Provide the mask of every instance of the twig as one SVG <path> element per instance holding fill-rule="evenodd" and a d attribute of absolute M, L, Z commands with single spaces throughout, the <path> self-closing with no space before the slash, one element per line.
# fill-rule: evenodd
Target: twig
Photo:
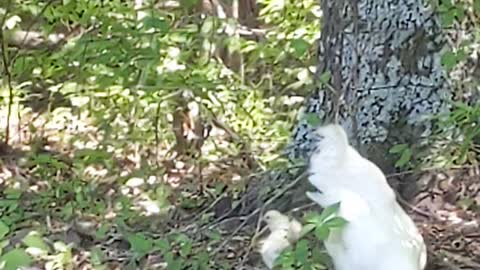
<path fill-rule="evenodd" d="M 7 81 L 7 85 L 9 93 L 9 99 L 7 113 L 7 117 L 5 133 L 5 139 L 4 143 L 8 146 L 10 134 L 10 122 L 11 112 L 13 104 L 13 91 L 11 83 L 11 74 L 9 68 L 9 64 L 7 52 L 7 46 L 5 37 L 5 33 L 3 31 L 3 27 L 5 23 L 10 10 L 11 1 L 9 0 L 6 7 L 4 16 L 0 25 L 0 40 L 2 48 L 2 59 Z"/>
<path fill-rule="evenodd" d="M 438 167 L 426 167 L 428 168 L 415 169 L 403 171 L 397 173 L 393 173 L 386 175 L 386 178 L 390 178 L 399 176 L 403 176 L 410 175 L 415 173 L 424 172 L 428 172 L 438 170 L 442 170 L 442 168 Z M 468 164 L 469 165 L 464 165 L 452 166 L 446 170 L 459 170 L 471 168 L 475 168 L 479 165 L 471 164 L 472 165 Z"/>
<path fill-rule="evenodd" d="M 220 196 L 219 196 L 203 210 L 192 218 L 192 222 L 196 222 L 194 221 L 201 219 L 202 216 L 208 212 L 221 200 L 226 197 L 224 196 L 226 193 L 226 192 L 225 192 Z"/>
<path fill-rule="evenodd" d="M 245 220 L 231 233 L 231 235 L 226 238 L 212 253 L 214 255 L 217 253 L 245 226 L 250 219 L 260 212 L 263 212 L 266 207 L 272 203 L 290 189 L 294 186 L 298 184 L 299 181 L 303 179 L 303 178 L 306 174 L 306 172 L 304 172 L 301 174 L 293 181 L 265 202 L 263 206 L 256 209 L 250 214 L 246 216 Z"/>
<path fill-rule="evenodd" d="M 260 218 L 257 221 L 257 223 L 254 235 L 253 236 L 247 249 L 246 254 L 245 253 L 241 262 L 241 265 L 244 265 L 245 261 L 249 258 L 251 251 L 252 251 L 255 244 L 256 240 L 259 235 L 263 234 L 264 231 L 266 231 L 267 227 L 265 227 L 262 229 L 261 230 L 261 225 L 262 219 Z M 262 217 L 263 215 L 263 211 L 260 212 L 260 217 Z"/>
<path fill-rule="evenodd" d="M 408 207 L 414 211 L 426 217 L 437 217 L 433 215 L 432 214 L 422 210 L 414 205 L 411 204 L 407 201 L 401 197 L 399 193 L 395 191 L 395 192 L 397 196 L 398 201 L 402 204 Z"/>
<path fill-rule="evenodd" d="M 226 217 L 233 213 L 237 207 L 248 198 L 247 196 L 243 196 L 241 199 L 236 202 L 238 206 L 233 207 L 229 211 L 208 224 L 205 225 L 200 228 L 200 230 L 206 229 L 204 228 L 209 227 L 211 228 L 216 226 Z M 259 177 L 264 175 L 270 173 L 269 171 L 259 171 L 261 172 L 253 173 L 245 177 L 246 180 L 255 177 Z M 286 169 L 287 172 L 296 169 L 303 167 L 303 166 L 298 165 L 294 165 L 289 167 Z"/>
<path fill-rule="evenodd" d="M 290 212 L 296 212 L 301 211 L 308 208 L 318 205 L 316 202 L 310 202 L 306 204 L 305 204 L 290 210 Z"/>

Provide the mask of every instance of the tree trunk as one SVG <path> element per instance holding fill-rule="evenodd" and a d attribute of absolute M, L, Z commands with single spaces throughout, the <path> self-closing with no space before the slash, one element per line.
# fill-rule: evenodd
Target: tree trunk
<path fill-rule="evenodd" d="M 447 102 L 450 98 L 450 89 L 440 62 L 444 40 L 438 19 L 422 0 L 321 0 L 321 5 L 324 13 L 322 35 L 319 45 L 319 58 L 317 75 L 330 73 L 328 86 L 320 86 L 307 101 L 304 113 L 318 115 L 321 123 L 332 122 L 335 118 L 346 128 L 352 142 L 358 149 L 385 170 L 391 170 L 391 161 L 384 162 L 386 153 L 392 144 L 402 142 L 418 143 L 420 138 L 424 139 L 432 132 L 433 120 L 427 117 L 448 110 Z M 311 150 L 311 136 L 313 128 L 309 117 L 302 117 L 294 130 L 293 141 L 287 149 L 289 157 L 294 159 L 307 157 Z"/>

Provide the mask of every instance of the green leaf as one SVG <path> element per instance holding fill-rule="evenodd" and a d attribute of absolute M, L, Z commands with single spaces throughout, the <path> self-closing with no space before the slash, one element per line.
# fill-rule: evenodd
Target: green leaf
<path fill-rule="evenodd" d="M 305 55 L 305 54 L 308 50 L 310 48 L 310 44 L 306 41 L 302 39 L 294 39 L 296 40 L 292 40 L 290 46 L 293 48 L 295 56 L 297 57 L 301 57 Z"/>
<path fill-rule="evenodd" d="M 164 256 L 167 263 L 167 268 L 173 270 L 181 270 L 183 265 L 183 260 L 179 259 L 176 259 L 174 255 L 170 252 L 169 252 L 164 255 Z"/>
<path fill-rule="evenodd" d="M 5 193 L 7 199 L 19 199 L 21 196 L 22 195 L 22 191 L 18 189 L 11 188 L 7 188 L 4 192 L 4 195 Z"/>
<path fill-rule="evenodd" d="M 201 27 L 201 33 L 205 34 L 209 34 L 210 33 L 214 30 L 215 24 L 215 19 L 212 17 L 207 17 L 204 21 Z"/>
<path fill-rule="evenodd" d="M 210 260 L 209 255 L 207 251 L 201 251 L 195 255 L 195 261 L 197 264 L 198 265 L 198 269 L 209 269 L 208 265 Z"/>
<path fill-rule="evenodd" d="M 317 238 L 318 239 L 324 241 L 322 240 L 326 240 L 330 232 L 330 230 L 327 226 L 323 225 L 316 227 L 314 233 Z"/>
<path fill-rule="evenodd" d="M 190 241 L 186 241 L 181 243 L 180 244 L 180 255 L 185 258 L 186 257 L 191 254 L 192 248 L 192 242 Z"/>
<path fill-rule="evenodd" d="M 455 20 L 456 14 L 455 9 L 452 8 L 440 13 L 441 15 L 441 22 L 444 27 L 447 27 L 451 25 Z M 448 2 L 447 0 L 446 2 Z"/>
<path fill-rule="evenodd" d="M 110 226 L 105 224 L 103 224 L 96 230 L 95 235 L 95 237 L 99 239 L 105 239 L 110 228 Z"/>
<path fill-rule="evenodd" d="M 330 79 L 331 79 L 331 75 L 329 71 L 327 71 L 322 74 L 321 74 L 319 78 L 320 82 L 324 83 L 325 84 L 329 83 Z"/>
<path fill-rule="evenodd" d="M 163 252 L 166 252 L 171 249 L 170 243 L 167 240 L 163 239 L 158 239 L 154 241 L 154 246 L 158 248 Z"/>
<path fill-rule="evenodd" d="M 300 234 L 302 237 L 308 234 L 312 231 L 314 230 L 317 225 L 312 223 L 304 225 L 302 229 Z"/>
<path fill-rule="evenodd" d="M 325 222 L 325 225 L 329 227 L 330 228 L 341 228 L 347 224 L 348 222 L 348 221 L 341 217 L 337 217 L 339 216 L 332 218 Z"/>
<path fill-rule="evenodd" d="M 454 52 L 449 51 L 445 53 L 444 53 L 441 58 L 441 62 L 445 69 L 450 70 L 456 65 L 458 61 L 458 57 L 457 56 Z"/>
<path fill-rule="evenodd" d="M 340 207 L 340 202 L 331 205 L 324 209 L 320 215 L 319 219 L 323 222 L 332 218 L 337 214 Z"/>
<path fill-rule="evenodd" d="M 405 151 L 403 151 L 400 158 L 395 164 L 396 167 L 402 167 L 408 163 L 411 159 L 412 155 L 412 153 L 410 149 L 405 149 Z"/>
<path fill-rule="evenodd" d="M 320 125 L 321 124 L 321 120 L 318 114 L 312 113 L 306 113 L 304 116 L 308 124 L 314 127 L 316 127 Z"/>
<path fill-rule="evenodd" d="M 9 232 L 10 230 L 9 228 L 4 222 L 0 220 L 0 240 L 4 238 Z"/>
<path fill-rule="evenodd" d="M 25 267 L 30 266 L 33 260 L 24 249 L 14 249 L 1 256 L 0 259 L 0 264 L 5 263 L 3 270 L 16 270 L 21 267 Z"/>
<path fill-rule="evenodd" d="M 151 250 L 152 250 L 153 245 L 153 241 L 150 239 L 146 238 L 143 234 L 139 233 L 135 234 L 132 234 L 127 237 L 127 239 L 131 246 L 132 250 L 142 256 L 146 254 Z"/>
<path fill-rule="evenodd" d="M 144 18 L 144 27 L 148 29 L 152 28 L 155 29 L 159 30 L 164 33 L 168 31 L 170 27 L 168 22 L 167 22 L 163 19 L 162 19 L 155 17 L 148 16 Z"/>
<path fill-rule="evenodd" d="M 35 232 L 30 232 L 28 235 L 23 238 L 22 242 L 27 246 L 31 248 L 35 248 L 38 249 L 47 254 L 50 250 L 49 246 L 47 245 L 39 233 Z"/>
<path fill-rule="evenodd" d="M 473 6 L 474 8 L 474 12 L 478 14 L 479 12 L 480 14 L 480 0 L 474 0 Z"/>
<path fill-rule="evenodd" d="M 399 153 L 403 151 L 407 148 L 408 148 L 408 145 L 406 144 L 398 144 L 394 146 L 389 150 L 389 153 Z"/>
<path fill-rule="evenodd" d="M 106 160 L 110 160 L 111 158 L 111 154 L 105 151 L 93 149 L 79 149 L 81 150 L 76 150 L 74 154 L 74 159 L 79 160 L 81 160 L 85 166 L 87 166 L 93 164 L 104 164 Z"/>
<path fill-rule="evenodd" d="M 296 245 L 294 255 L 295 253 L 295 259 L 302 264 L 303 264 L 307 261 L 309 253 L 309 243 L 307 240 L 303 239 L 299 241 L 298 241 Z"/>
<path fill-rule="evenodd" d="M 180 6 L 185 7 L 187 10 L 192 8 L 196 6 L 199 0 L 180 0 Z"/>

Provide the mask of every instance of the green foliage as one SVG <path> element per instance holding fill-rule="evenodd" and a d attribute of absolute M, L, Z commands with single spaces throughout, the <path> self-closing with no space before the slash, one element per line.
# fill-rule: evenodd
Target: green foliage
<path fill-rule="evenodd" d="M 395 166 L 399 168 L 404 168 L 411 161 L 412 155 L 412 151 L 410 147 L 406 144 L 398 144 L 394 146 L 389 150 L 389 153 L 394 154 L 396 154 L 400 156 L 398 160 L 396 161 Z"/>
<path fill-rule="evenodd" d="M 442 56 L 441 62 L 442 64 L 445 68 L 448 71 L 452 70 L 458 63 L 465 60 L 466 58 L 466 56 L 464 50 L 460 50 L 457 52 L 453 52 L 449 51 L 445 52 Z"/>
<path fill-rule="evenodd" d="M 297 242 L 294 248 L 289 248 L 283 252 L 281 257 L 277 260 L 276 265 L 280 266 L 279 270 L 280 269 L 303 269 L 307 270 L 322 269 L 327 269 L 325 264 L 328 260 L 328 256 L 325 252 L 318 248 L 318 245 L 314 242 L 306 239 L 302 239 Z"/>
<path fill-rule="evenodd" d="M 146 238 L 143 234 L 139 233 L 135 234 L 127 235 L 127 239 L 130 244 L 131 249 L 139 256 L 141 257 L 145 255 L 152 249 L 153 245 L 153 240 Z"/>
<path fill-rule="evenodd" d="M 4 238 L 9 232 L 9 227 L 4 222 L 0 220 L 0 240 Z"/>
<path fill-rule="evenodd" d="M 480 105 L 477 104 L 472 106 L 460 102 L 456 102 L 453 107 L 450 113 L 440 121 L 440 129 L 449 129 L 450 133 L 447 138 L 448 142 L 447 147 L 442 152 L 439 158 L 445 160 L 441 163 L 445 165 L 459 165 L 467 163 L 472 164 L 477 164 L 480 153 Z"/>
<path fill-rule="evenodd" d="M 346 220 L 336 215 L 340 206 L 340 202 L 324 209 L 320 215 L 310 215 L 307 219 L 307 223 L 304 229 L 304 233 L 305 232 L 313 231 L 316 237 L 320 240 L 326 240 L 332 230 L 336 229 L 340 229 L 346 224 Z"/>
<path fill-rule="evenodd" d="M 319 241 L 322 242 L 327 239 L 331 232 L 339 232 L 347 224 L 346 220 L 338 216 L 338 211 L 341 203 L 337 203 L 326 208 L 320 214 L 314 213 L 308 214 L 305 218 L 306 222 L 302 229 L 301 235 L 301 239 L 292 247 L 287 248 L 276 261 L 276 265 L 280 265 L 282 269 L 327 269 L 326 266 L 329 261 L 329 257 L 324 250 L 320 248 Z M 310 234 L 314 236 L 314 238 L 309 238 Z"/>
<path fill-rule="evenodd" d="M 12 250 L 7 252 L 1 256 L 0 257 L 0 269 L 9 270 L 16 270 L 20 268 L 21 267 L 25 267 L 29 266 L 32 262 L 33 260 L 31 257 L 25 250 L 21 249 L 14 249 Z"/>
<path fill-rule="evenodd" d="M 38 255 L 45 255 L 49 253 L 50 252 L 50 248 L 46 243 L 40 234 L 36 232 L 32 232 L 28 234 L 28 235 L 24 237 L 22 241 L 28 248 L 27 247 L 27 252 Z"/>

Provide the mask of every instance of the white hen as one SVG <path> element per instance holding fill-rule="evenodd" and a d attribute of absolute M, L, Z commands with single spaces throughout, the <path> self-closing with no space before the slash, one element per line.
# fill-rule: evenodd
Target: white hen
<path fill-rule="evenodd" d="M 279 256 L 281 252 L 293 244 L 299 239 L 302 228 L 302 225 L 296 220 L 288 217 L 275 210 L 270 210 L 264 215 L 264 219 L 270 232 L 270 234 L 265 238 L 261 244 L 260 253 L 264 262 L 270 270 L 273 268 L 275 261 Z"/>
<path fill-rule="evenodd" d="M 387 182 L 383 173 L 375 164 L 361 156 L 353 147 L 349 145 L 347 137 L 342 127 L 338 125 L 329 125 L 318 128 L 317 134 L 320 138 L 310 160 L 310 174 L 309 181 L 321 192 L 307 192 L 308 197 L 323 207 L 340 202 L 339 214 L 349 222 L 343 229 L 332 232 L 325 242 L 326 248 L 333 260 L 336 270 L 423 270 L 426 263 L 426 249 L 423 239 L 412 220 L 399 205 L 396 200 L 394 192 Z"/>

